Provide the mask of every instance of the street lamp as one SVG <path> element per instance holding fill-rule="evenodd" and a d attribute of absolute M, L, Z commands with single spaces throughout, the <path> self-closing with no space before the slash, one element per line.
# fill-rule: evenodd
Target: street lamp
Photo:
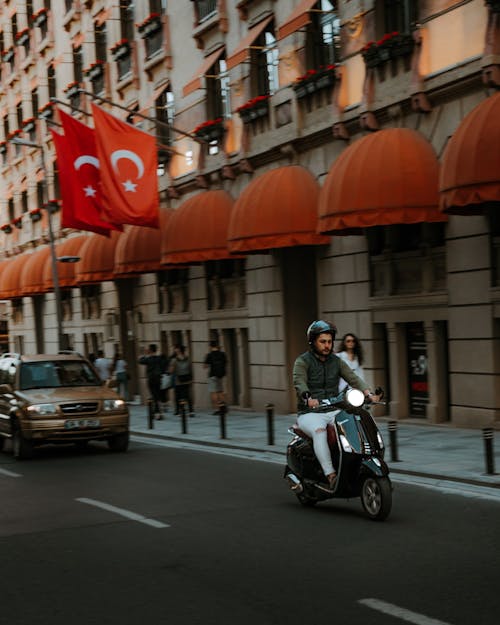
<path fill-rule="evenodd" d="M 65 349 L 65 339 L 62 326 L 62 313 L 61 296 L 57 263 L 57 259 L 55 251 L 55 243 L 52 222 L 52 215 L 50 207 L 47 208 L 48 219 L 49 241 L 51 257 L 52 275 L 56 308 L 57 338 L 58 351 Z M 47 171 L 45 162 L 44 149 L 43 145 L 24 140 L 17 137 L 15 137 L 9 141 L 14 144 L 29 147 L 40 149 L 42 170 L 44 175 L 44 182 L 43 186 L 45 198 L 48 207 Z"/>

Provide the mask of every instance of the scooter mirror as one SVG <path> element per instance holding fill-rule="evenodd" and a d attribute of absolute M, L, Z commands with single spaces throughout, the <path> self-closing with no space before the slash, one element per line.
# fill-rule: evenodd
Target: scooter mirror
<path fill-rule="evenodd" d="M 358 407 L 362 406 L 365 400 L 364 393 L 356 389 L 349 389 L 346 394 L 346 398 L 349 403 L 354 407 Z"/>

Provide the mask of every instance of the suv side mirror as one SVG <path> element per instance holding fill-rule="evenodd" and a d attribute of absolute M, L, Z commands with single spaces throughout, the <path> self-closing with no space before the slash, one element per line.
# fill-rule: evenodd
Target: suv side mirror
<path fill-rule="evenodd" d="M 1 384 L 0 387 L 0 394 L 8 394 L 13 392 L 13 389 L 11 385 L 9 384 Z"/>

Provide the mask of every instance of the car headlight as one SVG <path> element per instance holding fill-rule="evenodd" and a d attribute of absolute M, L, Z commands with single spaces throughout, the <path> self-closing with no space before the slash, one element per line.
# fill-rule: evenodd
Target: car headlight
<path fill-rule="evenodd" d="M 52 404 L 40 404 L 36 405 L 31 405 L 27 407 L 27 412 L 30 414 L 37 415 L 41 416 L 52 415 L 56 414 L 57 410 L 56 405 Z"/>
<path fill-rule="evenodd" d="M 115 410 L 119 410 L 123 408 L 125 404 L 125 401 L 121 399 L 107 399 L 103 401 L 103 406 L 104 410 L 110 411 Z"/>

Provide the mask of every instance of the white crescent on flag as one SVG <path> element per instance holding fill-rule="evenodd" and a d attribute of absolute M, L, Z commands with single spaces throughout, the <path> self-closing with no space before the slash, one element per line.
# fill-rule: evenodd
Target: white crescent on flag
<path fill-rule="evenodd" d="M 117 164 L 119 160 L 124 159 L 128 159 L 136 165 L 138 173 L 137 179 L 139 179 L 143 176 L 144 172 L 144 165 L 142 160 L 135 152 L 128 150 L 122 149 L 114 151 L 111 155 L 111 163 L 115 172 L 118 172 Z"/>
<path fill-rule="evenodd" d="M 78 171 L 82 165 L 87 164 L 91 165 L 99 169 L 99 161 L 96 157 L 89 155 L 83 155 L 74 160 L 74 169 Z"/>

